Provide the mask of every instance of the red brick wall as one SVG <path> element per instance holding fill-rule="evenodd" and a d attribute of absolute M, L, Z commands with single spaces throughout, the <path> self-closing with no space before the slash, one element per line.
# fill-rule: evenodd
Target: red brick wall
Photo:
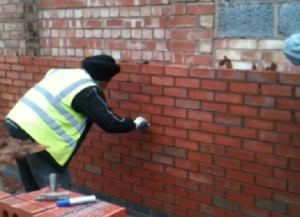
<path fill-rule="evenodd" d="M 37 26 L 37 8 L 35 2 L 37 0 L 1 0 L 0 3 L 0 54 L 3 55 L 35 55 L 39 52 L 37 39 L 38 35 Z"/>
<path fill-rule="evenodd" d="M 39 1 L 38 7 L 41 54 L 48 56 L 72 56 L 80 57 L 97 53 L 104 51 L 118 59 L 126 60 L 163 61 L 175 63 L 183 63 L 205 65 L 211 66 L 212 44 L 215 6 L 213 0 L 200 1 L 152 0 L 148 1 L 144 0 L 69 0 L 49 1 Z"/>
<path fill-rule="evenodd" d="M 230 71 L 157 65 L 143 65 L 124 63 L 120 74 L 111 83 L 107 92 L 109 105 L 119 114 L 133 116 L 142 115 L 151 121 L 152 126 L 145 132 L 135 132 L 123 135 L 115 135 L 103 133 L 95 126 L 77 155 L 72 162 L 71 168 L 75 183 L 112 195 L 184 217 L 242 217 L 246 216 L 275 217 L 298 217 L 300 212 L 299 204 L 300 198 L 300 99 L 300 75 L 238 71 Z M 3 117 L 25 91 L 41 78 L 50 67 L 76 67 L 78 60 L 22 57 L 0 57 L 1 117 Z"/>

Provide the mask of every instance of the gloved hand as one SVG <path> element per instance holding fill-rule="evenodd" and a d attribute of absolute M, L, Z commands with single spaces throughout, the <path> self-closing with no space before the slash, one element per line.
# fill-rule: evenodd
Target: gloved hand
<path fill-rule="evenodd" d="M 134 120 L 134 121 L 136 125 L 136 129 L 142 130 L 148 127 L 149 125 L 150 127 L 150 123 L 144 118 L 140 116 L 138 117 Z"/>

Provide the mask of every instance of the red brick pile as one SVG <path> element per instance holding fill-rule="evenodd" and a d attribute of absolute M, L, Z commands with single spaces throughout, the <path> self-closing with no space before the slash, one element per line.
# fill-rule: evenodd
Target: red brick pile
<path fill-rule="evenodd" d="M 24 193 L 14 196 L 0 191 L 0 216 L 3 217 L 126 217 L 126 209 L 119 206 L 102 201 L 98 201 L 94 203 L 84 205 L 80 205 L 69 207 L 56 207 L 56 203 L 53 201 L 36 201 L 33 199 L 43 192 L 49 191 L 49 188 L 45 188 L 38 191 L 28 193 Z M 77 197 L 82 195 L 71 191 L 71 197 Z M 65 191 L 65 190 L 57 187 L 57 191 Z"/>

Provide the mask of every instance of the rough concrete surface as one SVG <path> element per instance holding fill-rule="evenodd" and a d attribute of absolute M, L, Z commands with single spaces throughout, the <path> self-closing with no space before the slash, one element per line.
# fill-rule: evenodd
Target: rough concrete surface
<path fill-rule="evenodd" d="M 223 37 L 256 37 L 273 36 L 274 19 L 273 12 L 274 9 L 272 4 L 266 4 L 259 3 L 255 4 L 229 4 L 219 5 L 219 15 L 218 36 Z"/>
<path fill-rule="evenodd" d="M 279 5 L 279 9 L 278 14 L 279 20 L 278 33 L 282 36 L 289 36 L 292 34 L 296 33 L 300 33 L 300 2 L 288 2 L 280 4 Z"/>

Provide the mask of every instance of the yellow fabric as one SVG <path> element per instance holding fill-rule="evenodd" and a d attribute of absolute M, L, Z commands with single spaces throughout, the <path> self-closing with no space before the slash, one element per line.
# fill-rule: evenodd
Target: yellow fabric
<path fill-rule="evenodd" d="M 38 87 L 48 91 L 53 97 L 51 102 L 44 93 L 42 93 L 34 87 L 29 90 L 17 103 L 8 114 L 6 118 L 9 118 L 19 125 L 24 130 L 38 143 L 49 146 L 47 150 L 60 166 L 64 165 L 69 158 L 76 146 L 77 141 L 80 137 L 82 132 L 75 128 L 71 122 L 71 117 L 79 123 L 83 123 L 81 128 L 84 129 L 86 122 L 86 117 L 82 114 L 75 112 L 71 107 L 72 101 L 76 94 L 85 88 L 91 86 L 97 86 L 97 85 L 86 72 L 80 69 L 59 69 L 54 72 L 50 70 L 42 80 L 37 85 Z M 23 102 L 24 98 L 34 103 L 45 113 L 55 121 L 56 125 L 56 129 L 51 129 L 52 122 L 49 124 L 44 121 L 32 106 L 27 106 L 29 105 Z M 76 82 L 81 82 L 81 84 L 72 88 L 66 96 L 59 100 L 60 95 L 69 87 Z M 63 109 L 69 113 L 70 118 L 66 118 L 55 106 L 55 102 L 59 104 Z M 65 131 L 65 137 L 62 137 L 58 132 L 60 132 Z M 63 139 L 66 137 L 70 138 L 72 142 L 69 140 Z"/>

